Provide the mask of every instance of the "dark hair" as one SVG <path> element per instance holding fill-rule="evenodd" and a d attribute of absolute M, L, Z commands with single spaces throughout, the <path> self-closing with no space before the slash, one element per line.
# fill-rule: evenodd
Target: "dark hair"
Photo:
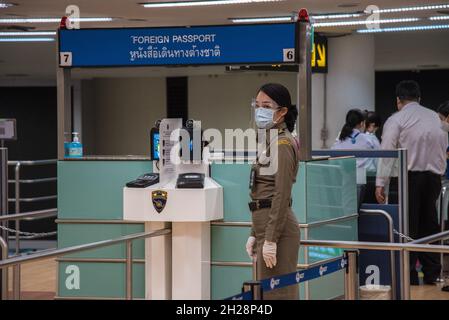
<path fill-rule="evenodd" d="M 421 93 L 419 85 L 416 81 L 409 80 L 405 80 L 397 84 L 396 89 L 396 97 L 397 97 L 402 101 L 406 100 L 409 101 L 418 101 L 421 96 Z"/>
<path fill-rule="evenodd" d="M 288 110 L 284 117 L 284 121 L 287 125 L 287 129 L 291 132 L 293 132 L 296 121 L 298 116 L 298 112 L 296 106 L 292 105 L 290 93 L 286 87 L 280 84 L 276 83 L 269 83 L 264 85 L 260 88 L 258 92 L 263 92 L 279 105 L 281 107 L 286 107 Z"/>
<path fill-rule="evenodd" d="M 342 141 L 344 140 L 351 135 L 354 128 L 359 124 L 364 121 L 365 121 L 365 117 L 361 110 L 359 109 L 353 109 L 349 110 L 346 116 L 346 121 L 340 133 L 339 140 Z"/>
<path fill-rule="evenodd" d="M 366 117 L 366 119 L 365 121 L 367 128 L 370 124 L 374 124 L 376 127 L 380 127 L 381 125 L 381 118 L 375 112 L 371 111 L 365 111 Z"/>
<path fill-rule="evenodd" d="M 437 112 L 441 114 L 446 117 L 448 117 L 449 115 L 449 100 L 443 103 L 437 108 Z"/>

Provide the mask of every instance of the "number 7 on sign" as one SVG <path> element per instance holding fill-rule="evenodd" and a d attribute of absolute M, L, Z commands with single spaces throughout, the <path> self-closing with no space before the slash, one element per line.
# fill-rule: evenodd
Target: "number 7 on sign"
<path fill-rule="evenodd" d="M 72 52 L 60 52 L 60 66 L 72 66 Z"/>

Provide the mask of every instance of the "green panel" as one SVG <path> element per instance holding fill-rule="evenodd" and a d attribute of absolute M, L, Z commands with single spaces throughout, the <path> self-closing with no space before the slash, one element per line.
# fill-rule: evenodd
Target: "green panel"
<path fill-rule="evenodd" d="M 211 168 L 212 178 L 220 184 L 224 189 L 224 221 L 251 221 L 251 216 L 248 206 L 248 202 L 250 201 L 249 179 L 251 167 L 250 164 L 218 164 L 213 163 Z"/>
<path fill-rule="evenodd" d="M 125 269 L 126 265 L 123 263 L 99 263 L 59 262 L 59 282 L 58 295 L 62 297 L 88 297 L 125 298 Z M 134 263 L 133 268 L 133 298 L 145 298 L 145 271 L 144 264 L 138 263 Z M 79 268 L 80 278 L 80 286 L 79 290 L 75 289 L 69 290 L 66 286 L 66 280 L 70 275 L 66 275 L 66 267 L 73 264 Z"/>
<path fill-rule="evenodd" d="M 58 248 L 62 248 L 104 240 L 118 238 L 126 235 L 144 232 L 144 224 L 74 224 L 58 223 Z M 77 258 L 98 258 L 123 259 L 126 257 L 125 252 L 125 243 L 115 245 L 64 256 L 66 257 Z M 133 241 L 133 257 L 136 259 L 145 259 L 144 248 L 144 240 Z"/>
<path fill-rule="evenodd" d="M 344 295 L 344 271 L 343 270 L 312 280 L 309 282 L 310 298 L 312 300 L 327 300 L 336 298 Z"/>
<path fill-rule="evenodd" d="M 355 217 L 348 220 L 342 221 L 338 221 L 315 227 L 310 227 L 308 230 L 308 240 L 330 240 L 353 241 L 358 241 L 358 218 Z M 308 247 L 309 253 L 309 263 L 312 263 L 320 261 L 324 259 L 328 259 L 340 256 L 343 254 L 343 250 L 336 248 L 312 247 Z M 304 247 L 300 247 L 299 262 L 304 264 Z M 301 239 L 305 239 L 305 234 L 304 230 L 301 230 Z"/>
<path fill-rule="evenodd" d="M 304 162 L 300 162 L 296 182 L 293 186 L 292 193 L 293 204 L 292 208 L 299 223 L 306 223 L 306 183 L 305 185 L 306 177 L 306 165 Z"/>
<path fill-rule="evenodd" d="M 123 188 L 125 184 L 143 173 L 152 172 L 152 161 L 58 161 L 58 219 L 115 219 L 119 220 L 123 218 Z"/>
<path fill-rule="evenodd" d="M 242 286 L 243 282 L 247 281 L 252 279 L 252 268 L 248 267 L 232 267 L 212 266 L 211 271 L 211 299 L 216 300 L 224 299 L 231 296 L 241 293 Z"/>
<path fill-rule="evenodd" d="M 250 228 L 244 227 L 215 226 L 214 226 L 211 227 L 211 257 L 212 261 L 229 261 L 250 262 L 250 260 L 245 249 L 246 242 L 250 233 Z"/>
<path fill-rule="evenodd" d="M 307 219 L 306 223 L 336 218 L 353 214 L 357 212 L 356 166 L 356 162 L 355 158 L 345 158 L 343 159 L 335 159 L 307 162 L 306 167 L 307 191 Z"/>

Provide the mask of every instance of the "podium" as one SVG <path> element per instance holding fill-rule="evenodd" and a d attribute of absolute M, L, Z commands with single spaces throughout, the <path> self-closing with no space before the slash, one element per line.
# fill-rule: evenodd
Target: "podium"
<path fill-rule="evenodd" d="M 167 227 L 171 224 L 172 230 L 172 237 L 152 238 L 146 240 L 145 272 L 146 276 L 146 299 L 180 299 L 203 300 L 210 299 L 210 221 L 223 219 L 223 188 L 210 177 L 205 177 L 204 189 L 176 189 L 176 178 L 164 183 L 159 183 L 142 189 L 125 187 L 123 192 L 124 202 L 124 220 L 144 222 L 146 231 L 156 230 Z M 163 208 L 159 209 L 162 202 Z"/>

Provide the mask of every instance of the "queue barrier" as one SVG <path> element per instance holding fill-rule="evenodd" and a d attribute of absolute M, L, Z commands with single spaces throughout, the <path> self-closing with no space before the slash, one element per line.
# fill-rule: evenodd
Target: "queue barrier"
<path fill-rule="evenodd" d="M 267 292 L 297 284 L 319 278 L 336 272 L 345 269 L 348 264 L 348 261 L 346 257 L 341 257 L 339 259 L 303 270 L 290 273 L 257 281 L 247 282 L 243 285 L 247 284 L 251 289 L 250 291 L 245 291 L 239 294 L 234 295 L 223 300 L 254 300 L 254 291 L 257 290 L 256 287 L 260 287 L 261 292 Z M 263 293 L 260 297 L 263 298 Z"/>

